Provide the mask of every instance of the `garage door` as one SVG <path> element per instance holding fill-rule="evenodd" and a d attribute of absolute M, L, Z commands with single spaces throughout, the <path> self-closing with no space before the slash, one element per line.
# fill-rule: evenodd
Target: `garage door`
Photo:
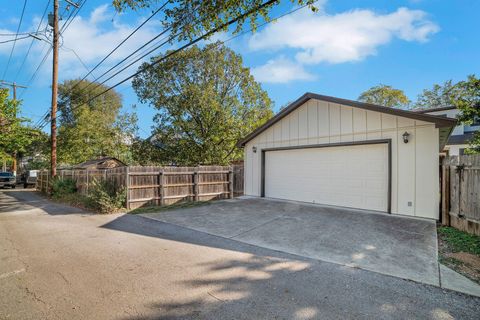
<path fill-rule="evenodd" d="M 358 145 L 266 151 L 264 155 L 265 167 L 264 193 L 267 197 L 333 205 L 381 211 L 388 211 L 388 181 L 389 177 L 388 144 L 378 144 Z"/>

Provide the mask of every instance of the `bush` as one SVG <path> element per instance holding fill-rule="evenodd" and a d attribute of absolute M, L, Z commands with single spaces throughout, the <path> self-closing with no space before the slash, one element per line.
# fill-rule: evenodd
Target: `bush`
<path fill-rule="evenodd" d="M 126 192 L 124 188 L 117 189 L 114 184 L 106 181 L 100 181 L 94 180 L 88 194 L 89 204 L 92 208 L 101 213 L 109 213 L 117 211 L 120 209 L 124 208 L 126 201 Z"/>
<path fill-rule="evenodd" d="M 72 194 L 76 193 L 77 189 L 76 185 L 76 181 L 71 179 L 64 179 L 62 180 L 57 178 L 52 181 L 52 197 L 59 199 Z"/>

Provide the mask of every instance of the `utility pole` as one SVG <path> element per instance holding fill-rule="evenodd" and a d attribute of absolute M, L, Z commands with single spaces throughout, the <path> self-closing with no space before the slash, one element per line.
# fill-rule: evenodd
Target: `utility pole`
<path fill-rule="evenodd" d="M 25 86 L 19 85 L 14 82 L 12 83 L 2 80 L 1 79 L 0 84 L 3 85 L 9 86 L 13 88 L 13 99 L 14 101 L 18 100 L 15 98 L 17 97 L 16 92 L 17 87 L 20 88 L 28 88 Z M 16 175 L 17 169 L 17 162 L 16 160 L 17 154 L 15 151 L 13 155 L 13 161 L 12 170 L 14 175 Z M 5 161 L 4 159 L 3 171 L 7 170 L 6 169 L 6 166 Z M 16 113 L 15 116 L 16 117 L 17 117 Z"/>
<path fill-rule="evenodd" d="M 53 28 L 53 55 L 52 90 L 51 117 L 51 176 L 53 179 L 56 175 L 57 155 L 57 138 L 56 134 L 57 128 L 56 124 L 57 106 L 58 75 L 58 46 L 59 30 L 58 23 L 59 19 L 58 14 L 59 5 L 58 0 L 54 0 L 53 16 L 53 20 L 51 25 Z"/>

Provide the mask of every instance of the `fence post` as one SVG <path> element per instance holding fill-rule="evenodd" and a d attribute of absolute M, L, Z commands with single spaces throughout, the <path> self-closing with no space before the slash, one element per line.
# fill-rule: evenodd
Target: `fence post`
<path fill-rule="evenodd" d="M 229 183 L 229 198 L 232 199 L 233 199 L 234 195 L 234 190 L 233 171 L 232 167 L 230 167 L 228 175 Z"/>
<path fill-rule="evenodd" d="M 445 158 L 442 163 L 442 191 L 441 189 L 442 197 L 442 224 L 446 226 L 450 226 L 450 205 L 449 207 L 450 199 L 450 166 L 448 162 L 447 162 Z"/>
<path fill-rule="evenodd" d="M 193 174 L 194 192 L 194 201 L 199 201 L 199 184 L 198 186 L 199 178 L 198 172 L 196 169 Z"/>
<path fill-rule="evenodd" d="M 129 174 L 129 167 L 127 166 L 125 170 L 126 175 L 125 179 L 126 200 L 126 209 L 129 210 L 130 210 L 130 196 L 129 181 L 130 183 Z"/>
<path fill-rule="evenodd" d="M 165 203 L 165 198 L 164 200 L 165 194 L 165 187 L 164 189 L 165 181 L 165 177 L 163 173 L 163 171 L 159 171 L 159 190 L 160 200 L 160 204 L 162 207 Z"/>
<path fill-rule="evenodd" d="M 86 181 L 85 192 L 88 196 L 89 184 L 89 171 L 87 167 L 86 172 Z"/>

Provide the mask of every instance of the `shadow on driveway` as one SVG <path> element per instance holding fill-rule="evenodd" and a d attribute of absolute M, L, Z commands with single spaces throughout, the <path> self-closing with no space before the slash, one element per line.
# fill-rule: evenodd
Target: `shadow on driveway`
<path fill-rule="evenodd" d="M 209 254 L 205 247 L 245 253 L 250 254 L 245 257 L 227 255 L 220 257 L 216 254 L 200 263 L 184 262 L 186 270 L 179 268 L 178 272 L 199 268 L 202 272 L 194 277 L 185 277 L 174 284 L 175 289 L 186 293 L 172 298 L 157 297 L 158 302 L 148 304 L 150 313 L 139 316 L 127 316 L 123 319 L 135 320 L 144 319 L 320 319 L 366 319 L 377 318 L 400 319 L 410 318 L 443 319 L 459 318 L 466 319 L 474 319 L 480 310 L 479 299 L 451 292 L 447 294 L 439 288 L 363 270 L 315 260 L 268 249 L 162 222 L 135 215 L 124 215 L 102 226 L 103 228 L 183 243 L 194 244 L 187 250 L 192 254 Z"/>
<path fill-rule="evenodd" d="M 80 214 L 91 214 L 81 209 L 58 203 L 49 200 L 43 195 L 33 189 L 4 189 L 0 191 L 0 214 L 3 212 L 12 212 L 21 213 L 27 211 L 39 209 L 51 215 Z"/>

